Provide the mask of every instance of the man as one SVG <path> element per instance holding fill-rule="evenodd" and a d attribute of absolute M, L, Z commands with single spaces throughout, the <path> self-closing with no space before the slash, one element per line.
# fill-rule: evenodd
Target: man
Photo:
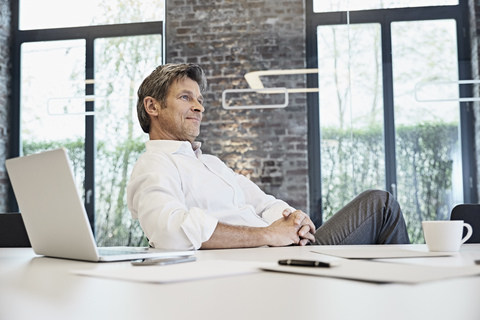
<path fill-rule="evenodd" d="M 202 92 L 206 89 L 206 80 L 204 72 L 199 66 L 190 64 L 169 64 L 157 67 L 143 82 L 138 91 L 137 111 L 141 127 L 149 136 L 150 140 L 146 142 L 146 151 L 138 160 L 134 168 L 127 188 L 128 206 L 134 219 L 138 219 L 151 245 L 156 248 L 175 249 L 196 249 L 274 246 L 317 244 L 344 244 L 409 243 L 404 220 L 399 205 L 391 195 L 383 191 L 375 190 L 362 193 L 317 230 L 308 215 L 291 207 L 285 202 L 266 194 L 247 178 L 232 171 L 217 157 L 202 154 L 200 143 L 195 141 L 200 132 L 200 125 L 204 109 Z"/>

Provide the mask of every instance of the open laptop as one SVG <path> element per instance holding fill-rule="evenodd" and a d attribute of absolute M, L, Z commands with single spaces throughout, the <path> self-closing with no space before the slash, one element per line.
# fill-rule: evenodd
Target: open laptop
<path fill-rule="evenodd" d="M 36 254 L 53 257 L 89 261 L 115 261 L 157 258 L 169 258 L 194 255 L 194 251 L 171 251 L 145 248 L 125 247 L 115 247 L 97 248 L 82 199 L 76 187 L 72 169 L 66 150 L 62 148 L 31 155 L 6 160 L 6 166 L 11 182 L 33 250 Z"/>

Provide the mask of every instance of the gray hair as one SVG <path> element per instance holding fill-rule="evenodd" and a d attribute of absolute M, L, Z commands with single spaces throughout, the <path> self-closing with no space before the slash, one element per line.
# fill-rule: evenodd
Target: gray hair
<path fill-rule="evenodd" d="M 144 107 L 144 100 L 148 95 L 160 102 L 162 108 L 166 107 L 166 100 L 168 91 L 171 85 L 176 81 L 189 78 L 197 82 L 202 93 L 206 90 L 206 77 L 204 71 L 200 66 L 193 64 L 166 64 L 158 66 L 149 76 L 147 76 L 140 86 L 137 93 L 138 97 L 137 106 L 137 113 L 140 124 L 145 133 L 149 133 L 150 129 L 150 118 Z"/>

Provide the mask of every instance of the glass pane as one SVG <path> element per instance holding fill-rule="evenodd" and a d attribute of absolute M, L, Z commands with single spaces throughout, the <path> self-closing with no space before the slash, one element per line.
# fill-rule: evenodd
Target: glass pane
<path fill-rule="evenodd" d="M 319 82 L 321 149 L 321 164 L 323 211 L 324 221 L 328 218 L 360 192 L 370 188 L 385 188 L 385 171 L 383 137 L 383 109 L 382 72 L 380 38 L 380 24 L 360 24 L 352 26 L 318 26 Z"/>
<path fill-rule="evenodd" d="M 144 36 L 105 38 L 95 40 L 95 134 L 97 144 L 96 167 L 96 235 L 97 243 L 102 246 L 121 245 L 145 245 L 142 231 L 137 221 L 132 219 L 127 207 L 126 196 L 126 185 L 134 164 L 139 156 L 144 150 L 144 142 L 148 139 L 148 135 L 143 132 L 138 122 L 136 108 L 136 91 L 144 77 L 162 63 L 162 35 L 157 35 Z"/>
<path fill-rule="evenodd" d="M 395 108 L 398 193 L 398 199 L 402 205 L 412 242 L 423 242 L 421 220 L 434 220 L 449 219 L 449 214 L 454 205 L 461 202 L 463 193 L 460 143 L 459 138 L 459 103 L 441 97 L 458 97 L 458 78 L 456 42 L 456 25 L 454 20 L 437 20 L 433 21 L 400 22 L 392 23 L 392 51 L 394 86 L 394 104 Z M 420 83 L 428 83 L 427 89 L 422 92 L 423 99 L 416 98 L 416 89 Z M 447 89 L 444 82 L 454 82 Z M 438 87 L 434 83 L 441 83 Z"/>
<path fill-rule="evenodd" d="M 66 147 L 73 164 L 76 179 L 79 190 L 83 190 L 84 166 L 85 117 L 83 113 L 85 109 L 85 40 L 70 40 L 68 41 L 59 41 L 24 43 L 21 48 L 21 139 L 23 155 L 29 154 L 60 147 Z"/>
<path fill-rule="evenodd" d="M 65 1 L 53 0 L 20 0 L 19 9 L 20 13 L 19 22 L 21 30 L 54 28 L 84 26 L 123 23 L 143 22 L 150 21 L 164 21 L 164 0 L 99 0 Z"/>
<path fill-rule="evenodd" d="M 459 0 L 354 0 L 356 1 L 348 0 L 314 0 L 314 11 L 319 13 L 324 12 L 349 11 L 395 8 L 414 7 L 434 6 L 449 5 L 457 5 Z"/>

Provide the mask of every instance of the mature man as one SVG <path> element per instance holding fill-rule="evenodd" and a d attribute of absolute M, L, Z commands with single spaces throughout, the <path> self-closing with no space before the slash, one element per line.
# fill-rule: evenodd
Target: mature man
<path fill-rule="evenodd" d="M 373 190 L 362 193 L 325 223 L 317 230 L 308 215 L 265 193 L 247 178 L 234 172 L 215 156 L 202 154 L 200 143 L 195 141 L 200 132 L 200 125 L 204 109 L 202 92 L 206 89 L 206 80 L 204 72 L 199 66 L 190 64 L 169 64 L 157 67 L 143 82 L 138 91 L 137 111 L 141 127 L 149 136 L 150 140 L 146 142 L 146 151 L 138 160 L 134 168 L 127 188 L 128 206 L 134 219 L 138 219 L 151 245 L 156 248 L 180 249 L 234 248 L 241 247 L 303 245 L 310 244 L 380 244 L 409 242 L 404 220 L 399 205 L 391 195 L 383 191 Z"/>

